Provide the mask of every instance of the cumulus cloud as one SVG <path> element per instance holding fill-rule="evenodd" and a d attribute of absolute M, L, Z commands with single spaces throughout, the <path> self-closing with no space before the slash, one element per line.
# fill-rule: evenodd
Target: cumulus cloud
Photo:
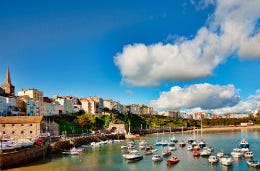
<path fill-rule="evenodd" d="M 178 86 L 172 87 L 170 91 L 161 93 L 159 99 L 151 101 L 151 105 L 158 110 L 165 110 L 176 109 L 176 108 L 180 109 L 184 108 L 188 109 L 195 108 L 199 108 L 203 110 L 215 109 L 220 108 L 227 107 L 227 106 L 231 107 L 239 103 L 240 99 L 238 94 L 239 90 L 232 85 L 227 85 L 223 86 L 219 85 L 213 85 L 206 83 L 202 84 L 197 84 L 182 88 Z"/>
<path fill-rule="evenodd" d="M 230 107 L 224 107 L 216 109 L 210 110 L 204 110 L 201 108 L 200 107 L 188 109 L 184 111 L 189 114 L 191 114 L 197 112 L 209 112 L 217 114 L 234 113 L 250 113 L 258 109 L 260 109 L 260 90 L 257 90 L 255 94 L 254 95 L 250 95 L 246 101 L 238 101 L 240 102 L 235 105 Z"/>
<path fill-rule="evenodd" d="M 260 4 L 260 0 L 252 0 L 248 1 L 242 0 L 220 0 L 216 1 L 206 0 L 202 5 L 216 4 L 216 9 L 214 13 L 210 18 L 207 25 L 198 30 L 194 38 L 190 39 L 182 37 L 181 41 L 176 41 L 173 43 L 164 44 L 160 42 L 149 45 L 147 45 L 140 43 L 125 45 L 122 51 L 116 54 L 114 58 L 115 65 L 119 68 L 122 76 L 122 82 L 134 86 L 157 86 L 163 81 L 180 81 L 196 79 L 207 76 L 210 76 L 218 65 L 231 55 L 236 54 L 240 57 L 245 59 L 249 58 L 252 59 L 260 57 L 260 31 L 259 27 L 260 19 L 260 12 L 259 8 Z"/>

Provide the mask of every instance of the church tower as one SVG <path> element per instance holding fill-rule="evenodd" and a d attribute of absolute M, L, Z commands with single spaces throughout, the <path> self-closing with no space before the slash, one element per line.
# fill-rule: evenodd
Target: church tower
<path fill-rule="evenodd" d="M 4 84 L 3 83 L 1 87 L 4 91 L 6 96 L 15 96 L 15 85 L 14 87 L 11 83 L 11 80 L 9 68 L 8 66 L 6 73 L 5 83 Z"/>

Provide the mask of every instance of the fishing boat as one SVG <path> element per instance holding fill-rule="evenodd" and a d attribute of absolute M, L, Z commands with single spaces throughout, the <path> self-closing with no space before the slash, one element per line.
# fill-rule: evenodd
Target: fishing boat
<path fill-rule="evenodd" d="M 200 155 L 200 151 L 199 150 L 201 149 L 197 148 L 193 148 L 193 156 L 195 157 L 199 157 Z"/>
<path fill-rule="evenodd" d="M 128 153 L 124 154 L 123 153 L 123 158 L 127 160 L 142 160 L 143 159 L 143 155 L 141 154 L 136 150 L 130 150 Z"/>
<path fill-rule="evenodd" d="M 249 160 L 248 162 L 247 160 L 247 165 L 250 167 L 256 168 L 260 168 L 260 162 L 255 160 Z"/>
<path fill-rule="evenodd" d="M 210 155 L 208 159 L 209 163 L 213 164 L 218 162 L 218 157 L 213 155 Z"/>
<path fill-rule="evenodd" d="M 253 156 L 253 152 L 251 151 L 247 151 L 249 152 L 245 152 L 244 155 L 245 158 L 252 158 Z"/>
<path fill-rule="evenodd" d="M 176 157 L 172 157 L 167 160 L 167 165 L 177 164 L 180 160 Z"/>
<path fill-rule="evenodd" d="M 160 155 L 153 155 L 152 157 L 152 161 L 157 162 L 164 160 L 162 159 L 164 158 Z"/>
<path fill-rule="evenodd" d="M 245 139 L 247 138 L 243 138 L 240 142 L 239 146 L 243 152 L 249 151 L 249 144 L 247 140 Z"/>
<path fill-rule="evenodd" d="M 225 166 L 229 166 L 232 165 L 233 161 L 233 160 L 229 154 L 225 154 L 219 159 L 221 164 Z"/>
<path fill-rule="evenodd" d="M 243 156 L 243 153 L 240 148 L 234 148 L 232 152 L 231 153 L 232 157 L 237 158 L 239 158 Z"/>

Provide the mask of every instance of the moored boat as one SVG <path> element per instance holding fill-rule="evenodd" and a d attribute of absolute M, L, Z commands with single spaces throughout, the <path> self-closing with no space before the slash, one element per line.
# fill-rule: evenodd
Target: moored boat
<path fill-rule="evenodd" d="M 211 155 L 211 157 L 210 155 L 208 159 L 209 163 L 214 164 L 212 163 L 217 163 L 218 161 L 218 157 L 217 156 Z"/>
<path fill-rule="evenodd" d="M 199 145 L 199 146 L 201 149 L 205 147 L 206 147 L 206 145 L 205 141 L 201 140 L 198 145 Z"/>
<path fill-rule="evenodd" d="M 152 161 L 157 162 L 164 160 L 162 159 L 164 158 L 160 155 L 153 155 L 152 157 Z"/>
<path fill-rule="evenodd" d="M 221 164 L 225 166 L 229 166 L 232 165 L 233 161 L 233 160 L 229 154 L 225 154 L 219 159 Z"/>
<path fill-rule="evenodd" d="M 253 156 L 253 152 L 251 151 L 247 151 L 249 152 L 245 152 L 244 155 L 245 158 L 252 158 Z"/>
<path fill-rule="evenodd" d="M 136 150 L 130 150 L 128 153 L 124 154 L 123 153 L 123 158 L 127 160 L 142 160 L 143 159 L 143 155 L 141 154 Z"/>
<path fill-rule="evenodd" d="M 192 145 L 189 144 L 187 147 L 188 152 L 189 151 L 192 151 L 193 148 Z"/>
<path fill-rule="evenodd" d="M 169 156 L 173 153 L 172 152 L 168 150 L 163 150 L 162 153 L 163 158 L 164 157 Z"/>
<path fill-rule="evenodd" d="M 232 152 L 231 153 L 232 157 L 237 158 L 239 158 L 243 156 L 243 151 L 242 153 L 241 149 L 237 148 L 234 148 Z"/>
<path fill-rule="evenodd" d="M 204 147 L 200 153 L 201 156 L 210 156 L 211 155 L 211 151 L 207 149 L 209 148 L 205 147 Z"/>
<path fill-rule="evenodd" d="M 176 157 L 172 157 L 167 160 L 167 165 L 177 164 L 180 160 Z"/>
<path fill-rule="evenodd" d="M 250 167 L 256 168 L 260 168 L 260 162 L 255 160 L 249 160 L 248 162 L 247 160 L 247 165 Z"/>

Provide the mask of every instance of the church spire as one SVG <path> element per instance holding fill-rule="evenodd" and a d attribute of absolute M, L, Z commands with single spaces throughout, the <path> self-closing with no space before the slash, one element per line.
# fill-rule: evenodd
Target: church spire
<path fill-rule="evenodd" d="M 6 84 L 10 84 L 11 86 L 11 81 L 9 68 L 8 66 L 6 73 L 6 78 L 5 82 Z"/>

